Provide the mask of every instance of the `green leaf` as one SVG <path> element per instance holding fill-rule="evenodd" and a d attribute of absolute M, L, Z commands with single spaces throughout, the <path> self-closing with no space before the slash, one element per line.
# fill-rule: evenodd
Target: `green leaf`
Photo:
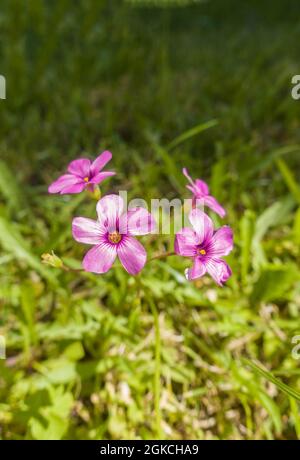
<path fill-rule="evenodd" d="M 295 178 L 293 173 L 283 159 L 277 159 L 276 162 L 277 166 L 281 173 L 285 181 L 287 186 L 291 193 L 294 197 L 296 201 L 300 204 L 300 188 Z"/>
<path fill-rule="evenodd" d="M 263 301 L 270 301 L 277 300 L 283 298 L 285 294 L 293 285 L 299 278 L 299 274 L 298 270 L 296 266 L 290 263 L 289 265 L 269 265 L 264 268 L 258 280 L 255 284 L 251 295 L 251 299 L 252 303 Z"/>
<path fill-rule="evenodd" d="M 241 248 L 242 246 L 241 255 L 241 274 L 243 283 L 245 284 L 249 269 L 250 265 L 251 255 L 251 251 L 252 239 L 254 234 L 255 224 L 255 215 L 252 211 L 248 210 L 244 213 L 240 224 L 241 242 Z"/>
<path fill-rule="evenodd" d="M 254 235 L 252 241 L 252 251 L 255 256 L 253 259 L 253 266 L 257 269 L 263 265 L 266 264 L 267 260 L 262 247 L 261 242 L 267 233 L 270 228 L 275 227 L 282 224 L 286 222 L 294 205 L 294 201 L 292 197 L 288 197 L 276 202 L 267 208 L 258 218 L 256 222 Z"/>

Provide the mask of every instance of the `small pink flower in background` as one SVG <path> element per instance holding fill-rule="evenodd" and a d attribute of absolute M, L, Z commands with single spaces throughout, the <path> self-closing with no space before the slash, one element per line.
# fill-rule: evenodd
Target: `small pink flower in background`
<path fill-rule="evenodd" d="M 155 221 L 149 212 L 145 209 L 141 207 L 132 209 L 123 214 L 123 209 L 124 205 L 121 197 L 117 195 L 107 195 L 98 201 L 96 209 L 98 216 L 97 221 L 82 217 L 78 217 L 73 220 L 72 231 L 74 239 L 79 242 L 95 246 L 88 251 L 83 260 L 83 267 L 86 271 L 96 273 L 105 273 L 111 268 L 117 256 L 125 269 L 130 274 L 135 275 L 141 271 L 146 262 L 147 255 L 145 250 L 141 243 L 134 237 L 137 235 L 144 235 L 152 232 L 155 227 Z"/>
<path fill-rule="evenodd" d="M 186 270 L 186 276 L 189 281 L 203 276 L 206 272 L 211 275 L 217 284 L 222 286 L 232 274 L 230 267 L 221 257 L 229 254 L 233 247 L 233 234 L 231 228 L 227 226 L 223 226 L 216 231 L 214 229 L 212 220 L 203 212 L 196 208 L 189 213 L 189 219 L 193 228 L 184 228 L 176 234 L 175 243 L 175 252 L 179 255 L 192 258 L 193 262 L 192 268 Z"/>
<path fill-rule="evenodd" d="M 208 207 L 218 214 L 222 219 L 226 214 L 226 212 L 222 206 L 218 202 L 214 197 L 209 194 L 209 188 L 207 184 L 203 181 L 199 179 L 194 180 L 190 177 L 186 168 L 183 168 L 183 173 L 190 183 L 192 185 L 187 185 L 187 188 L 194 194 L 193 200 L 195 204 L 197 199 L 202 201 L 204 205 Z"/>
<path fill-rule="evenodd" d="M 101 172 L 104 166 L 111 160 L 112 156 L 111 152 L 105 151 L 92 162 L 88 159 L 84 158 L 78 159 L 71 162 L 68 167 L 68 173 L 63 175 L 50 185 L 48 189 L 48 193 L 73 194 L 80 193 L 86 188 L 93 190 L 95 186 L 100 183 L 105 179 L 116 174 L 113 171 Z"/>

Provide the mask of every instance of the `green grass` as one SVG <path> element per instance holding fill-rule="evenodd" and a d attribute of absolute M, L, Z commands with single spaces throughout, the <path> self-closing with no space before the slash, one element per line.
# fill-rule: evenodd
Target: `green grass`
<path fill-rule="evenodd" d="M 7 99 L 0 102 L 0 333 L 7 338 L 7 360 L 0 360 L 0 439 L 150 439 L 300 439 L 299 393 L 300 389 L 300 363 L 292 357 L 292 337 L 300 334 L 300 252 L 299 175 L 300 133 L 298 127 L 300 103 L 291 98 L 291 77 L 299 72 L 299 44 L 298 2 L 248 2 L 214 0 L 184 7 L 132 6 L 132 2 L 110 1 L 36 1 L 2 0 L 0 12 L 0 71 L 7 79 Z M 85 197 L 47 196 L 47 186 L 62 172 L 69 161 L 86 152 L 93 157 L 103 149 L 111 149 L 117 176 L 104 184 L 103 193 L 128 190 L 130 198 L 188 197 L 181 168 L 185 166 L 195 175 L 208 181 L 212 191 L 228 210 L 226 221 L 235 231 L 235 249 L 228 259 L 234 274 L 223 290 L 206 277 L 193 284 L 185 281 L 183 274 L 187 261 L 177 257 L 150 262 L 138 278 L 129 277 L 119 265 L 103 276 L 65 272 L 41 264 L 40 255 L 52 250 L 67 263 L 77 269 L 87 248 L 74 242 L 71 235 L 72 216 L 95 216 L 95 204 Z M 148 245 L 149 256 L 172 248 L 173 237 L 162 236 Z"/>

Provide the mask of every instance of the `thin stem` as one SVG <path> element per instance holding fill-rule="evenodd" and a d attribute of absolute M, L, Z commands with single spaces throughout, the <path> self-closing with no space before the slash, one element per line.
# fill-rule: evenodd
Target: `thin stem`
<path fill-rule="evenodd" d="M 154 260 L 166 258 L 170 256 L 176 255 L 176 253 L 174 252 L 168 252 L 160 254 L 159 254 L 149 259 L 149 262 Z"/>
<path fill-rule="evenodd" d="M 63 264 L 60 268 L 65 271 L 68 272 L 81 272 L 85 270 L 83 269 L 75 269 L 68 266 L 63 263 Z"/>
<path fill-rule="evenodd" d="M 162 440 L 161 424 L 161 420 L 160 397 L 161 393 L 160 388 L 161 366 L 161 343 L 159 323 L 159 317 L 157 309 L 155 303 L 151 298 L 149 301 L 154 320 L 155 336 L 155 369 L 153 385 L 154 385 L 154 401 L 155 417 L 157 438 Z"/>

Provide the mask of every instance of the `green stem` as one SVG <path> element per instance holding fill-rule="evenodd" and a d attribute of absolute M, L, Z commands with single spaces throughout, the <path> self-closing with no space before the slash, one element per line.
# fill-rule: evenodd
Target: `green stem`
<path fill-rule="evenodd" d="M 174 252 L 164 252 L 166 253 L 159 254 L 149 259 L 149 262 L 155 260 L 166 258 L 170 256 L 176 255 L 176 253 Z"/>
<path fill-rule="evenodd" d="M 161 366 L 161 343 L 159 323 L 159 317 L 157 309 L 155 303 L 150 298 L 149 301 L 154 320 L 155 336 L 155 369 L 153 385 L 154 385 L 154 404 L 155 412 L 156 430 L 157 438 L 162 440 L 161 420 L 160 397 L 161 393 L 160 388 Z"/>

